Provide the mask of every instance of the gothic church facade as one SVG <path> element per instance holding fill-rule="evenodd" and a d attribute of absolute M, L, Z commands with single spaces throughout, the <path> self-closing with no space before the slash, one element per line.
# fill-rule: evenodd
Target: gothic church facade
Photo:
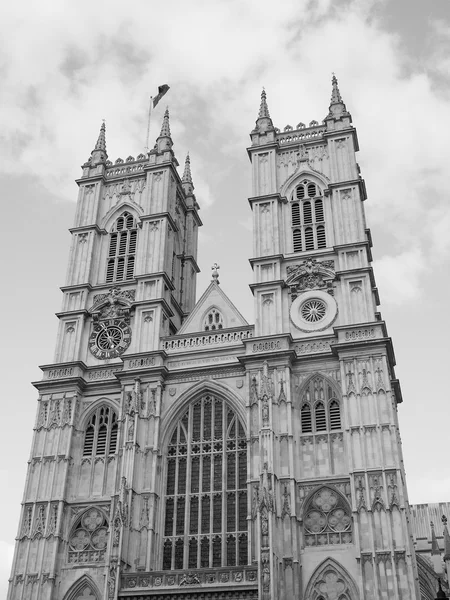
<path fill-rule="evenodd" d="M 37 413 L 9 591 L 8 600 L 198 599 L 413 600 L 432 597 L 420 591 L 397 419 L 397 406 L 402 400 L 392 344 L 378 309 L 378 295 L 371 263 L 371 237 L 364 218 L 365 187 L 356 159 L 359 141 L 334 77 L 330 109 L 324 121 L 277 130 L 270 116 L 264 92 L 248 152 L 252 171 L 253 254 L 255 325 L 249 325 L 219 285 L 217 269 L 211 283 L 196 303 L 198 210 L 188 157 L 180 178 L 166 110 L 160 134 L 151 152 L 111 163 L 107 156 L 104 124 L 90 159 L 83 165 L 71 248 L 54 363 L 42 367 Z"/>

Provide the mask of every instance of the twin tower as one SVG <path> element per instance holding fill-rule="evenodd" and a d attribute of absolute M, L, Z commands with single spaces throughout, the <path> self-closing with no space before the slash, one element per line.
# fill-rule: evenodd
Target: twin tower
<path fill-rule="evenodd" d="M 150 153 L 109 162 L 103 125 L 91 157 L 83 166 L 62 307 L 54 363 L 42 367 L 43 379 L 36 383 L 38 406 L 9 590 L 8 600 L 113 600 L 117 598 L 188 600 L 420 600 L 396 408 L 402 400 L 391 341 L 378 309 L 379 300 L 371 263 L 371 236 L 364 217 L 365 186 L 356 159 L 359 141 L 333 76 L 331 104 L 326 119 L 279 130 L 272 123 L 264 90 L 248 153 L 252 167 L 253 254 L 255 325 L 248 324 L 219 285 L 217 274 L 196 303 L 198 229 L 201 225 L 188 156 L 180 178 L 166 110 L 160 135 Z"/>

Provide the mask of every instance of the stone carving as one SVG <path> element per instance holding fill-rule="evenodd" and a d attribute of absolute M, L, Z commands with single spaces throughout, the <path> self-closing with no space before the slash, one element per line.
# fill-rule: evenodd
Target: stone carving
<path fill-rule="evenodd" d="M 334 268 L 334 261 L 330 260 L 324 261 L 320 261 L 308 258 L 299 265 L 287 266 L 287 274 L 286 283 L 289 287 L 292 301 L 296 298 L 299 293 L 311 289 L 321 289 L 325 290 L 331 295 L 333 295 L 333 289 L 332 285 L 336 275 Z"/>
<path fill-rule="evenodd" d="M 185 573 L 180 580 L 179 584 L 180 586 L 195 585 L 201 585 L 200 579 L 197 573 Z"/>
<path fill-rule="evenodd" d="M 356 394 L 356 389 L 354 381 L 354 373 L 353 373 L 351 365 L 349 364 L 347 368 L 346 374 L 347 380 L 347 393 L 348 395 L 352 393 Z"/>
<path fill-rule="evenodd" d="M 283 499 L 283 505 L 281 515 L 282 520 L 285 516 L 291 516 L 290 497 L 289 491 L 288 490 L 287 485 L 284 486 Z"/>
<path fill-rule="evenodd" d="M 46 513 L 44 504 L 37 507 L 37 515 L 35 520 L 34 531 L 34 536 L 39 535 L 43 535 L 45 530 L 46 520 Z"/>
<path fill-rule="evenodd" d="M 371 387 L 369 383 L 369 375 L 367 367 L 367 363 L 361 361 L 360 366 L 361 369 L 360 374 L 360 385 L 361 393 L 362 395 L 366 395 L 370 393 L 372 393 L 372 391 Z"/>
<path fill-rule="evenodd" d="M 55 534 L 57 530 L 58 512 L 58 505 L 56 504 L 52 504 L 50 509 L 50 513 L 48 527 L 48 535 Z"/>
<path fill-rule="evenodd" d="M 48 410 L 48 402 L 42 401 L 41 402 L 39 414 L 37 426 L 38 428 L 42 427 L 46 427 L 45 426 L 47 422 Z"/>
<path fill-rule="evenodd" d="M 385 510 L 385 506 L 384 501 L 382 497 L 382 491 L 381 476 L 373 474 L 369 476 L 369 483 L 372 493 L 372 511 L 379 510 L 377 511 Z"/>
<path fill-rule="evenodd" d="M 118 500 L 117 501 L 116 509 L 113 521 L 113 546 L 118 547 L 120 542 L 120 538 L 123 526 L 127 525 L 128 513 L 128 505 L 126 499 L 127 490 L 126 487 L 126 478 L 122 477 Z"/>
<path fill-rule="evenodd" d="M 94 303 L 89 311 L 95 318 L 125 318 L 129 316 L 129 312 L 132 303 L 135 299 L 135 290 L 122 290 L 118 287 L 111 287 L 107 294 L 98 294 L 94 296 Z"/>
<path fill-rule="evenodd" d="M 386 391 L 386 389 L 383 378 L 383 373 L 381 360 L 378 359 L 376 362 L 376 367 L 375 371 L 376 377 L 376 388 L 377 392 L 384 391 Z"/>
<path fill-rule="evenodd" d="M 365 496 L 365 490 L 364 479 L 362 476 L 358 477 L 357 490 L 357 508 L 359 512 L 362 508 L 366 509 L 367 508 Z"/>
<path fill-rule="evenodd" d="M 108 574 L 108 598 L 112 600 L 115 596 L 116 585 L 117 573 L 117 558 L 111 560 L 109 567 Z"/>
<path fill-rule="evenodd" d="M 280 391 L 278 399 L 278 404 L 282 403 L 280 402 L 285 402 L 286 404 L 287 400 L 286 395 L 284 389 L 284 382 L 282 378 L 280 381 Z"/>
<path fill-rule="evenodd" d="M 133 416 L 139 413 L 143 406 L 143 395 L 141 389 L 140 380 L 136 379 L 133 391 L 127 392 L 126 399 L 126 414 Z"/>
<path fill-rule="evenodd" d="M 270 570 L 269 551 L 268 550 L 261 552 L 261 568 L 262 590 L 266 593 L 270 591 L 270 585 L 271 577 Z"/>
<path fill-rule="evenodd" d="M 390 473 L 389 476 L 388 486 L 389 494 L 388 492 L 389 502 L 389 507 L 391 510 L 395 506 L 399 509 L 400 505 L 397 493 L 398 490 L 395 473 Z"/>
<path fill-rule="evenodd" d="M 148 528 L 149 522 L 149 496 L 143 496 L 142 499 L 142 507 L 140 516 L 139 529 Z"/>

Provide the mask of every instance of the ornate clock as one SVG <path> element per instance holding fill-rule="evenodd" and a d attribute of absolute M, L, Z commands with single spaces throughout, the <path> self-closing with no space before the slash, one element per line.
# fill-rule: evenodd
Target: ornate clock
<path fill-rule="evenodd" d="M 131 329 L 127 322 L 119 318 L 99 321 L 95 323 L 89 340 L 89 349 L 95 357 L 102 359 L 115 358 L 124 352 L 130 344 L 131 340 Z"/>
<path fill-rule="evenodd" d="M 100 360 L 104 360 L 120 356 L 129 346 L 131 342 L 130 311 L 134 297 L 134 290 L 121 290 L 117 288 L 111 288 L 107 294 L 100 294 L 94 297 L 94 304 L 90 311 L 93 318 L 93 325 L 89 340 L 89 349 L 94 356 Z"/>

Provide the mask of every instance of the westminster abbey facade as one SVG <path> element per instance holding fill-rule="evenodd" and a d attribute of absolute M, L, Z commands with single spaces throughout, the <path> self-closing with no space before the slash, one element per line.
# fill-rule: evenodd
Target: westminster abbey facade
<path fill-rule="evenodd" d="M 197 243 L 201 222 L 188 157 L 181 177 L 173 149 L 168 110 L 152 151 L 112 163 L 107 156 L 104 124 L 90 158 L 83 166 L 62 307 L 54 363 L 42 367 L 36 419 L 9 590 L 8 600 L 113 600 L 119 598 L 146 600 L 433 600 L 438 589 L 439 559 L 447 528 L 429 529 L 427 509 L 412 509 L 408 503 L 396 408 L 402 401 L 392 344 L 378 309 L 379 300 L 371 260 L 371 237 L 364 218 L 365 185 L 356 160 L 359 139 L 333 76 L 331 105 L 324 121 L 274 128 L 264 92 L 248 150 L 252 171 L 253 255 L 255 323 L 249 325 L 222 289 L 215 268 L 210 285 L 196 303 Z M 415 541 L 419 524 L 426 538 L 434 534 L 434 563 L 428 547 Z"/>

